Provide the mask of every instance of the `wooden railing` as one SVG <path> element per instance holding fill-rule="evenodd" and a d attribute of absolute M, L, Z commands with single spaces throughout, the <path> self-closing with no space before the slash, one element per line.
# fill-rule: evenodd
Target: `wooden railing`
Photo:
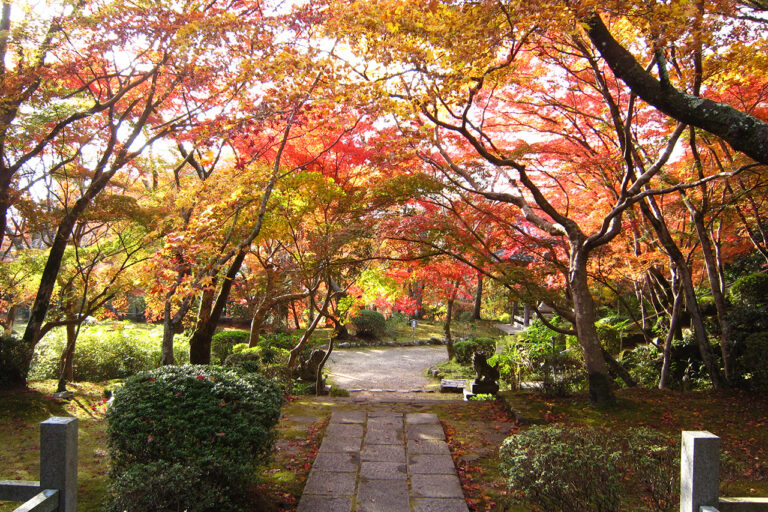
<path fill-rule="evenodd" d="M 40 424 L 40 481 L 0 481 L 0 500 L 25 502 L 19 507 L 13 512 L 76 512 L 77 506 L 77 450 L 78 428 L 77 419 L 68 417 L 52 417 Z"/>

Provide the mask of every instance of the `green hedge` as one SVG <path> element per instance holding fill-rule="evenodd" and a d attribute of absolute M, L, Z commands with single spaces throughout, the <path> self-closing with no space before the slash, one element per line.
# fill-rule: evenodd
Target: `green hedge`
<path fill-rule="evenodd" d="M 74 381 L 101 381 L 128 377 L 142 371 L 150 370 L 159 366 L 161 354 L 162 330 L 158 327 L 133 326 L 127 323 L 117 323 L 92 326 L 83 326 L 76 345 L 74 364 Z M 32 380 L 57 379 L 59 361 L 66 344 L 64 329 L 56 329 L 44 337 L 36 348 L 29 377 Z M 184 337 L 176 336 L 174 342 L 174 354 L 177 364 L 183 364 L 189 361 L 189 345 Z"/>
<path fill-rule="evenodd" d="M 217 364 L 222 364 L 232 352 L 235 345 L 248 342 L 250 335 L 249 331 L 237 330 L 226 330 L 214 334 L 211 341 L 211 362 Z"/>
<path fill-rule="evenodd" d="M 483 354 L 487 357 L 491 357 L 495 353 L 496 347 L 496 340 L 492 338 L 486 338 L 479 337 L 453 343 L 456 356 L 456 360 L 461 364 L 468 365 L 472 364 L 473 353 L 478 352 Z"/>
<path fill-rule="evenodd" d="M 622 504 L 622 497 L 631 496 L 633 500 L 639 497 L 658 511 L 673 511 L 678 500 L 679 478 L 678 449 L 674 440 L 646 428 L 639 428 L 620 433 L 592 427 L 534 426 L 505 440 L 500 450 L 501 469 L 511 490 L 539 510 L 550 512 L 592 511 L 601 512 L 616 512 L 627 509 Z M 633 475 L 628 480 L 623 475 Z"/>
<path fill-rule="evenodd" d="M 121 482 L 130 482 L 137 471 L 136 466 L 162 462 L 189 468 L 190 478 L 198 474 L 200 490 L 212 485 L 216 495 L 226 499 L 227 503 L 199 510 L 237 510 L 245 500 L 246 487 L 254 471 L 272 452 L 276 435 L 274 428 L 279 418 L 283 395 L 279 387 L 262 376 L 255 374 L 242 375 L 220 367 L 189 366 L 165 367 L 128 378 L 115 392 L 113 405 L 107 411 L 107 434 L 113 474 L 113 503 L 123 503 L 135 489 L 129 485 L 121 487 Z M 177 510 L 164 505 L 150 510 Z M 177 500 L 183 500 L 184 488 L 179 488 Z"/>
<path fill-rule="evenodd" d="M 361 337 L 377 338 L 385 334 L 386 330 L 386 320 L 381 312 L 369 310 L 361 310 L 358 315 L 352 318 L 352 322 L 355 326 L 357 335 Z"/>

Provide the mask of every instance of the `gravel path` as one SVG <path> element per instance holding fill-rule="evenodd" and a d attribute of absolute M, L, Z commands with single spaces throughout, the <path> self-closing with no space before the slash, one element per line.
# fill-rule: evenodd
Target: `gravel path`
<path fill-rule="evenodd" d="M 424 376 L 424 370 L 448 359 L 445 346 L 421 346 L 419 347 L 398 347 L 345 349 L 333 350 L 326 367 L 334 384 L 345 389 L 422 390 L 428 385 L 435 383 Z"/>

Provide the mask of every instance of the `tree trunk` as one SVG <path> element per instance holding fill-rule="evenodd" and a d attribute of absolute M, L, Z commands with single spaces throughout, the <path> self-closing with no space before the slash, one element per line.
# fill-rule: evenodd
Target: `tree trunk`
<path fill-rule="evenodd" d="M 324 366 L 331 354 L 334 347 L 334 340 L 332 336 L 329 340 L 329 346 L 328 350 L 320 363 L 317 368 L 316 379 L 316 395 L 320 396 L 325 394 L 325 383 L 322 377 L 322 373 Z"/>
<path fill-rule="evenodd" d="M 262 326 L 269 308 L 266 304 L 266 302 L 262 302 L 257 309 L 254 314 L 251 321 L 249 333 L 249 339 L 248 343 L 249 347 L 257 347 Z"/>
<path fill-rule="evenodd" d="M 175 361 L 173 347 L 173 341 L 177 329 L 177 325 L 174 321 L 174 317 L 172 314 L 172 305 L 170 300 L 167 300 L 164 306 L 163 325 L 163 335 L 161 349 L 161 365 L 174 365 Z"/>
<path fill-rule="evenodd" d="M 209 316 L 204 321 L 197 324 L 194 332 L 190 340 L 190 347 L 195 347 L 195 364 L 209 364 L 211 352 L 211 340 L 217 326 L 222 313 L 224 310 L 235 278 L 241 267 L 247 253 L 247 249 L 241 249 L 235 256 L 231 263 L 225 276 L 221 281 L 218 295 Z"/>
<path fill-rule="evenodd" d="M 530 324 L 531 310 L 530 306 L 526 303 L 523 308 L 523 326 L 527 328 Z"/>
<path fill-rule="evenodd" d="M 518 301 L 514 301 L 513 303 L 512 316 L 512 320 L 511 324 L 513 324 L 517 323 L 517 318 L 519 311 L 519 305 Z"/>
<path fill-rule="evenodd" d="M 452 338 L 451 329 L 452 316 L 454 303 L 454 298 L 452 297 L 448 300 L 447 304 L 446 321 L 445 319 L 444 329 L 446 344 L 447 351 L 449 360 L 455 360 L 455 352 Z"/>
<path fill-rule="evenodd" d="M 676 288 L 672 311 L 670 317 L 670 322 L 669 331 L 666 336 L 663 351 L 663 362 L 658 385 L 659 389 L 666 389 L 669 379 L 669 375 L 671 364 L 671 352 L 672 342 L 678 329 L 679 318 L 682 300 L 682 294 L 680 290 Z"/>
<path fill-rule="evenodd" d="M 66 324 L 67 343 L 62 353 L 59 366 L 59 379 L 56 392 L 62 392 L 66 391 L 66 383 L 73 381 L 73 362 L 77 337 L 78 331 L 76 323 Z M 72 316 L 68 316 L 67 320 L 73 320 Z"/>
<path fill-rule="evenodd" d="M 588 287 L 587 264 L 588 254 L 582 248 L 572 248 L 570 268 L 568 277 L 574 308 L 575 324 L 578 340 L 583 350 L 588 378 L 589 398 L 593 403 L 602 404 L 610 404 L 614 402 L 614 397 L 606 363 L 595 326 L 596 317 L 593 299 Z"/>
<path fill-rule="evenodd" d="M 473 316 L 473 320 L 480 320 L 481 318 L 482 297 L 483 291 L 483 275 L 478 273 L 477 282 L 477 287 L 476 291 L 474 307 Z"/>
<path fill-rule="evenodd" d="M 11 336 L 13 333 L 13 324 L 15 323 L 15 319 L 18 311 L 18 305 L 14 305 L 10 306 L 6 315 L 6 322 L 3 327 L 4 327 L 4 336 Z"/>
<path fill-rule="evenodd" d="M 690 270 L 683 254 L 677 246 L 668 230 L 663 218 L 659 213 L 656 206 L 652 199 L 647 202 L 640 203 L 642 211 L 653 227 L 663 247 L 675 266 L 681 281 L 684 293 L 686 308 L 690 316 L 702 360 L 706 367 L 715 391 L 723 388 L 718 369 L 711 354 L 706 330 L 698 303 L 696 298 L 695 289 Z"/>
<path fill-rule="evenodd" d="M 198 312 L 198 316 L 196 322 L 196 331 L 199 326 L 207 324 L 210 320 L 214 297 L 215 289 L 211 287 L 205 289 L 202 294 Z M 200 342 L 200 338 L 196 338 L 194 345 L 190 339 L 190 364 L 210 364 L 210 342 L 206 345 Z"/>

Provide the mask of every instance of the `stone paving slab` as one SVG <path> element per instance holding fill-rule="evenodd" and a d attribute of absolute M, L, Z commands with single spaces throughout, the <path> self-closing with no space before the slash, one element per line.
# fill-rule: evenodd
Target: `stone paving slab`
<path fill-rule="evenodd" d="M 331 414 L 330 423 L 344 423 L 361 424 L 365 423 L 367 415 L 365 411 L 338 411 Z"/>
<path fill-rule="evenodd" d="M 358 437 L 324 437 L 318 452 L 360 452 L 362 439 Z"/>
<path fill-rule="evenodd" d="M 442 426 L 438 424 L 409 424 L 406 428 L 406 437 L 410 440 L 436 440 L 445 441 L 445 435 Z"/>
<path fill-rule="evenodd" d="M 364 461 L 361 466 L 360 475 L 362 479 L 373 480 L 407 480 L 407 468 L 406 464 L 391 462 L 380 462 Z"/>
<path fill-rule="evenodd" d="M 357 473 L 353 472 L 348 473 L 323 471 L 313 469 L 310 473 L 304 488 L 304 494 L 339 496 L 349 496 L 354 495 L 356 486 Z"/>
<path fill-rule="evenodd" d="M 411 474 L 456 474 L 456 469 L 453 460 L 449 455 L 437 455 L 413 454 L 409 456 L 408 471 Z"/>
<path fill-rule="evenodd" d="M 355 510 L 358 512 L 410 512 L 410 499 L 408 485 L 406 481 L 371 480 L 369 481 L 361 481 L 357 496 L 357 505 Z"/>
<path fill-rule="evenodd" d="M 437 414 L 431 413 L 410 413 L 406 415 L 406 424 L 439 424 L 439 419 Z"/>
<path fill-rule="evenodd" d="M 450 475 L 438 475 L 416 474 L 411 477 L 412 492 L 419 497 L 446 498 L 463 498 L 463 491 L 459 480 L 456 474 Z"/>
<path fill-rule="evenodd" d="M 319 470 L 337 472 L 356 472 L 360 465 L 360 460 L 359 453 L 351 452 L 340 453 L 330 452 L 319 452 L 316 457 L 312 467 Z"/>
<path fill-rule="evenodd" d="M 450 455 L 450 449 L 445 441 L 433 440 L 408 440 L 407 448 L 409 454 L 421 454 L 444 455 Z"/>
<path fill-rule="evenodd" d="M 333 423 L 328 425 L 325 432 L 325 437 L 362 437 L 364 432 L 362 424 Z"/>
<path fill-rule="evenodd" d="M 306 495 L 301 498 L 296 512 L 352 512 L 353 502 L 353 497 L 338 497 L 328 496 Z"/>
<path fill-rule="evenodd" d="M 297 512 L 468 512 L 463 493 L 438 415 L 427 413 L 402 414 L 385 411 L 341 411 L 333 413 L 300 500 Z"/>

